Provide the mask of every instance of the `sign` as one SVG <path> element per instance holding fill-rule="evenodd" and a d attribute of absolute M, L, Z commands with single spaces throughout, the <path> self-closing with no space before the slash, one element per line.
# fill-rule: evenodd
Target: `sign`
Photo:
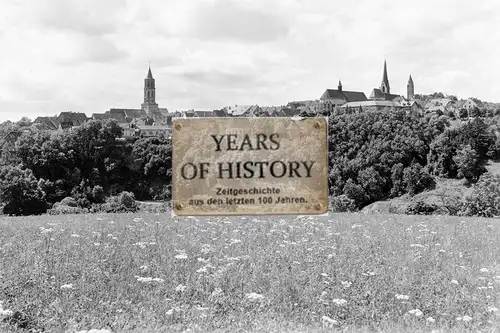
<path fill-rule="evenodd" d="M 174 215 L 248 215 L 271 214 L 324 214 L 328 212 L 328 164 L 327 123 L 326 118 L 280 118 L 209 117 L 211 118 L 178 118 L 172 120 L 172 206 Z"/>

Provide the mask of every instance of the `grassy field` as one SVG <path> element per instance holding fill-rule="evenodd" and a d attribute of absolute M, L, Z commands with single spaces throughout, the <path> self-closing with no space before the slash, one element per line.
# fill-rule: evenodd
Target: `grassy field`
<path fill-rule="evenodd" d="M 71 332 L 94 329 L 106 329 L 112 332 L 353 332 L 461 332 L 465 331 L 500 332 L 500 221 L 432 216 L 412 216 L 345 214 L 332 214 L 328 217 L 287 217 L 171 218 L 165 214 L 110 214 L 8 218 L 0 218 L 0 332 L 26 331 Z"/>

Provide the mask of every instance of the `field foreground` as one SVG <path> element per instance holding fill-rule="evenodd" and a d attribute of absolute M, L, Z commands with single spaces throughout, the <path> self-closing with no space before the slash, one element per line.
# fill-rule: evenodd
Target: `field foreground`
<path fill-rule="evenodd" d="M 106 214 L 4 218 L 0 218 L 0 331 L 11 332 L 31 331 L 74 332 L 105 328 L 111 332 L 370 332 L 461 332 L 465 331 L 500 332 L 500 221 L 491 219 L 414 216 L 349 214 L 332 214 L 328 217 L 287 217 L 173 218 L 166 214 Z"/>

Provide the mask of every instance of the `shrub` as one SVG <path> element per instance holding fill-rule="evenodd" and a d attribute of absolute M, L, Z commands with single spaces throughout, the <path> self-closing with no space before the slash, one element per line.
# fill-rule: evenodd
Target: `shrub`
<path fill-rule="evenodd" d="M 73 197 L 66 197 L 58 203 L 54 204 L 54 206 L 59 205 L 73 207 L 78 207 L 78 203 L 76 201 Z"/>
<path fill-rule="evenodd" d="M 94 205 L 92 210 L 94 211 L 101 210 L 105 212 L 111 213 L 128 212 L 135 212 L 139 210 L 139 207 L 135 201 L 135 197 L 133 193 L 124 191 L 118 195 L 109 197 L 105 203 L 99 206 Z"/>
<path fill-rule="evenodd" d="M 105 197 L 103 187 L 99 185 L 97 185 L 93 187 L 92 192 L 92 198 L 94 203 L 101 203 L 105 202 Z"/>
<path fill-rule="evenodd" d="M 410 204 L 406 209 L 405 214 L 414 215 L 430 215 L 434 213 L 439 207 L 437 205 L 433 204 L 426 203 L 422 201 L 419 200 Z"/>
<path fill-rule="evenodd" d="M 477 184 L 474 185 L 472 193 L 466 197 L 460 215 L 471 216 L 492 217 L 496 217 L 500 216 L 500 175 L 493 175 L 488 172 L 481 176 Z"/>
<path fill-rule="evenodd" d="M 57 203 L 50 209 L 46 212 L 50 215 L 75 214 L 82 214 L 87 212 L 87 210 L 74 206 L 63 205 L 62 202 L 61 203 Z"/>
<path fill-rule="evenodd" d="M 331 197 L 330 202 L 330 206 L 332 211 L 335 212 L 351 212 L 356 211 L 356 205 L 354 200 L 350 198 L 346 195 L 338 195 L 340 196 L 335 196 Z"/>

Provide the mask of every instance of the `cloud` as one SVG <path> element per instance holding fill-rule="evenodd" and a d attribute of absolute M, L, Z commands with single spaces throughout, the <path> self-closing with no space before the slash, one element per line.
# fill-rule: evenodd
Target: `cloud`
<path fill-rule="evenodd" d="M 273 41 L 287 36 L 290 30 L 282 16 L 251 8 L 243 2 L 233 1 L 223 1 L 219 0 L 212 3 L 205 3 L 194 10 L 192 22 L 194 22 L 190 33 L 193 37 L 204 40 L 226 41 L 230 40 L 242 42 L 251 42 L 256 43 Z"/>
<path fill-rule="evenodd" d="M 127 57 L 128 53 L 124 50 L 120 49 L 110 40 L 104 37 L 92 36 L 93 37 L 88 37 L 82 40 L 74 50 L 74 57 L 65 64 L 75 64 L 87 61 L 89 62 L 102 63 L 112 63 Z"/>
<path fill-rule="evenodd" d="M 66 31 L 79 33 L 90 36 L 98 36 L 115 33 L 118 29 L 118 22 L 117 17 L 123 8 L 122 2 L 115 0 L 108 0 L 104 1 L 96 0 L 86 0 L 85 2 L 77 0 L 38 0 L 29 5 L 28 12 L 32 14 L 35 22 L 39 23 L 44 27 L 54 29 L 60 31 Z"/>

